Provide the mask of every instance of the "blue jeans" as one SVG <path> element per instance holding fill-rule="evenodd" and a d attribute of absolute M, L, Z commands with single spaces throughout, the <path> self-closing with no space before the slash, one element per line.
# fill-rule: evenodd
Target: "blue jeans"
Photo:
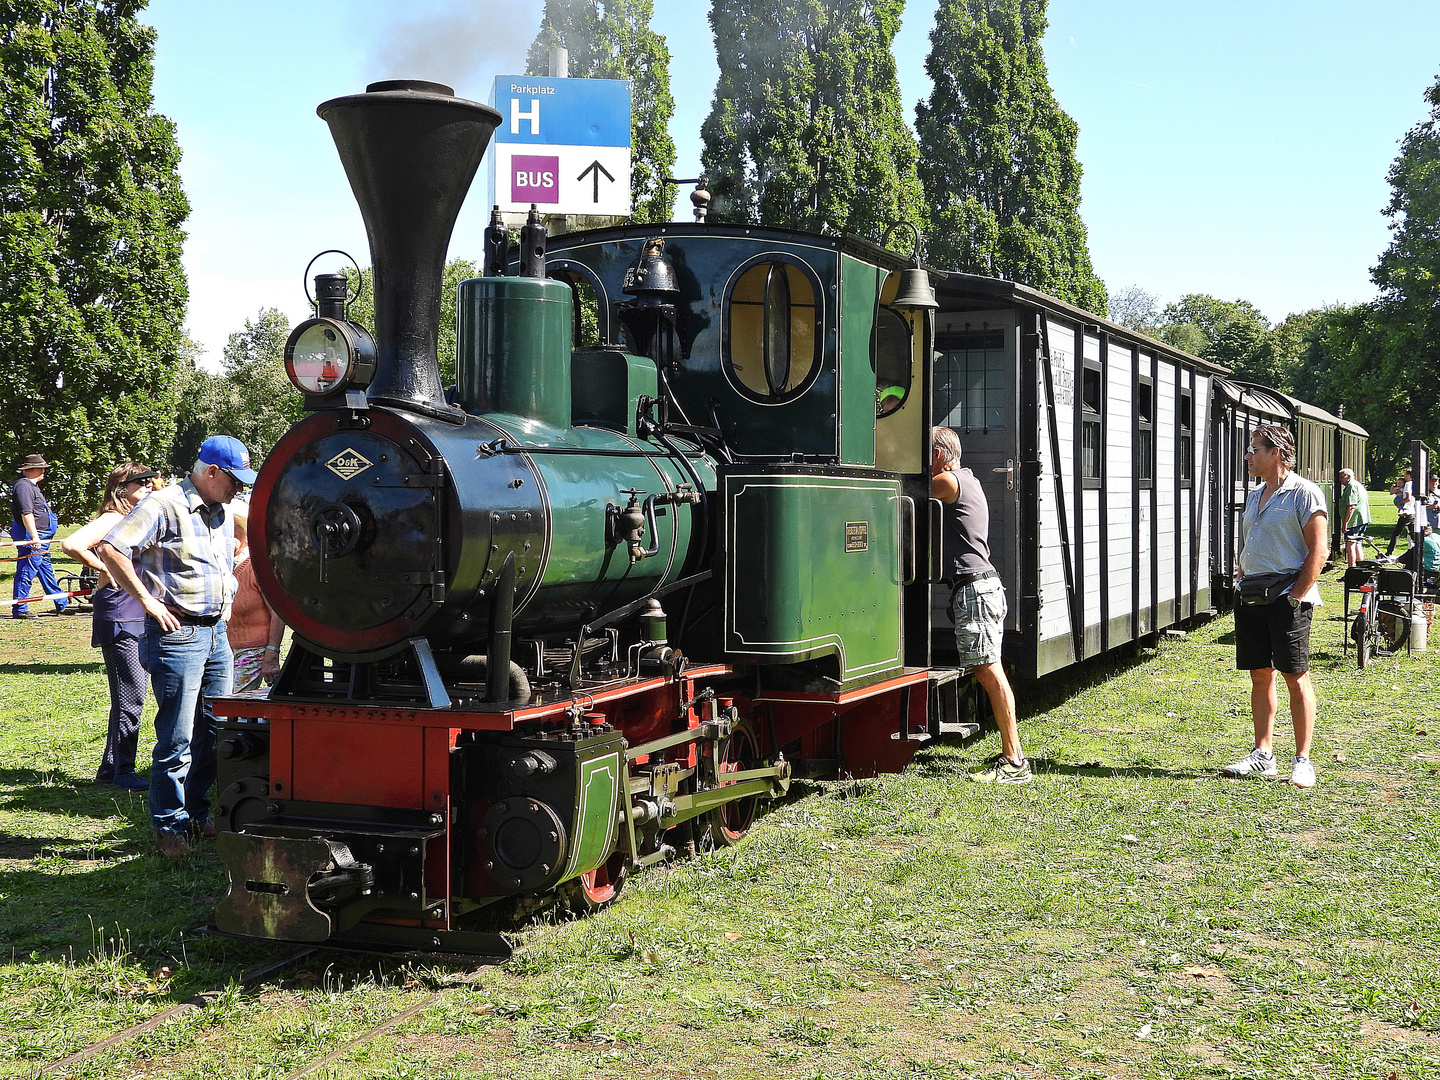
<path fill-rule="evenodd" d="M 179 833 L 208 821 L 210 804 L 208 792 L 216 777 L 216 745 L 215 724 L 208 697 L 228 694 L 231 690 L 233 662 L 224 621 L 211 626 L 183 624 L 176 631 L 165 633 L 155 621 L 147 619 L 141 659 L 152 678 L 152 688 L 157 703 L 156 740 L 150 777 L 149 804 L 156 831 Z"/>
<path fill-rule="evenodd" d="M 13 586 L 12 599 L 21 599 L 29 596 L 34 578 L 39 577 L 43 593 L 54 594 L 62 591 L 53 571 L 48 547 L 19 544 L 15 550 L 18 558 Z M 55 516 L 52 512 L 49 522 L 37 522 L 38 536 L 43 540 L 53 539 L 57 531 Z M 23 523 L 12 521 L 11 538 L 17 541 L 29 539 Z M 12 613 L 35 612 L 36 604 L 14 606 Z M 68 600 L 56 600 L 55 605 L 57 612 L 63 612 L 68 605 Z"/>

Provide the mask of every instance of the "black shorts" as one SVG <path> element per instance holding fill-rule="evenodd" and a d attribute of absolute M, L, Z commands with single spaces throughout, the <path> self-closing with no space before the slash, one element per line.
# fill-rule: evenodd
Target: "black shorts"
<path fill-rule="evenodd" d="M 1348 542 L 1358 542 L 1368 535 L 1369 523 L 1362 523 L 1351 527 L 1345 531 L 1345 540 Z"/>
<path fill-rule="evenodd" d="M 1239 670 L 1273 668 L 1283 673 L 1300 674 L 1308 671 L 1310 638 L 1313 610 L 1313 604 L 1303 603 L 1296 609 L 1284 598 L 1269 605 L 1237 605 L 1235 612 L 1236 663 Z"/>

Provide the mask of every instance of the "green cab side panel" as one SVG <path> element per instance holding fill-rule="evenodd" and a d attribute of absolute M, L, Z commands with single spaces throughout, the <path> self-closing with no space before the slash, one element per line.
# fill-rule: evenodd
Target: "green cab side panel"
<path fill-rule="evenodd" d="M 900 496 L 899 479 L 869 472 L 846 475 L 794 466 L 724 472 L 721 477 L 726 537 L 725 648 L 729 657 L 753 662 L 790 663 L 830 655 L 838 657 L 841 681 L 876 678 L 902 669 L 900 633 L 901 603 L 898 551 Z"/>
<path fill-rule="evenodd" d="M 872 467 L 875 463 L 876 406 L 875 401 L 876 378 L 871 358 L 871 342 L 878 295 L 885 279 L 884 271 L 847 255 L 841 255 L 840 353 L 841 386 L 840 415 L 840 460 L 844 464 Z"/>

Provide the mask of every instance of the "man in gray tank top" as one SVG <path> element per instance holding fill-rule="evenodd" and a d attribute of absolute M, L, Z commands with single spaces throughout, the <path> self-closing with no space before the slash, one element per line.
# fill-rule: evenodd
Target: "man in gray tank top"
<path fill-rule="evenodd" d="M 1001 650 L 1007 607 L 1003 585 L 989 558 L 988 534 L 989 522 L 988 504 L 980 484 L 971 471 L 960 467 L 961 446 L 957 434 L 947 427 L 932 429 L 932 496 L 944 503 L 944 563 L 947 582 L 952 588 L 951 607 L 960 666 L 970 668 L 987 693 L 1001 739 L 1001 752 L 970 779 L 983 783 L 1026 784 L 1034 777 L 1019 743 L 1013 692 L 1002 665 Z"/>

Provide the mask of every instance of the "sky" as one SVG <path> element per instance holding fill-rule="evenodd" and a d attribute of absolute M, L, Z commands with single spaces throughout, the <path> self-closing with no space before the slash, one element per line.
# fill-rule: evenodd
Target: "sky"
<path fill-rule="evenodd" d="M 1389 0 L 1383 7 L 1346 0 L 1051 0 L 1045 51 L 1054 96 L 1079 125 L 1083 215 L 1095 270 L 1113 292 L 1135 284 L 1169 303 L 1190 292 L 1251 301 L 1272 321 L 1326 304 L 1358 302 L 1374 295 L 1368 272 L 1389 242 L 1386 175 L 1406 131 L 1426 119 L 1423 92 L 1440 76 L 1440 4 L 1432 0 Z M 383 78 L 423 78 L 452 85 L 460 96 L 486 102 L 495 75 L 519 74 L 540 19 L 542 0 L 349 0 L 343 5 L 302 5 L 276 0 L 153 0 L 141 18 L 157 28 L 155 105 L 177 124 L 183 182 L 192 204 L 184 258 L 191 288 L 187 326 L 210 368 L 218 367 L 225 341 L 265 307 L 278 307 L 294 322 L 310 314 L 301 283 L 306 265 L 318 252 L 338 247 L 369 265 L 365 231 L 317 104 Z M 699 127 L 710 110 L 717 74 L 705 0 L 655 0 L 654 26 L 670 47 L 678 176 L 696 176 L 700 167 Z M 895 50 L 907 119 L 931 90 L 924 66 L 937 0 L 910 0 Z M 488 207 L 483 165 L 451 239 L 450 256 L 479 260 Z M 342 261 L 329 255 L 310 272 L 336 269 Z"/>

